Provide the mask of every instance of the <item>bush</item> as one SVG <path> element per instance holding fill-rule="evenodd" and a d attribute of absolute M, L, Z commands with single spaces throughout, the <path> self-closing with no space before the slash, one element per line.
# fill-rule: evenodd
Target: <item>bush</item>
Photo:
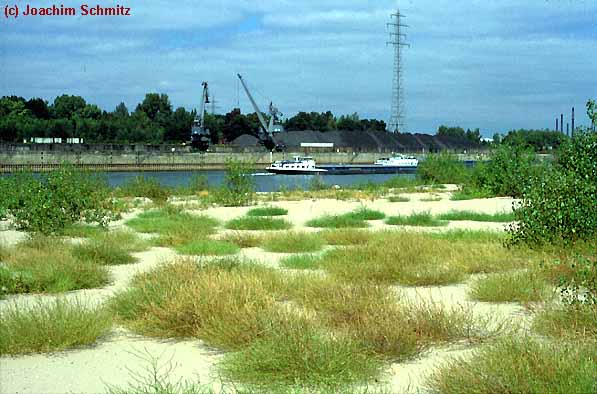
<path fill-rule="evenodd" d="M 116 189 L 115 194 L 121 197 L 146 197 L 151 199 L 154 203 L 161 204 L 165 203 L 168 199 L 169 195 L 172 193 L 170 189 L 162 185 L 154 178 L 149 178 L 142 176 L 137 176 Z"/>
<path fill-rule="evenodd" d="M 511 243 L 523 242 L 532 246 L 555 242 L 574 243 L 580 240 L 592 240 L 597 236 L 597 170 L 597 133 L 577 132 L 573 138 L 563 144 L 561 154 L 554 166 L 532 176 L 523 190 L 521 204 L 513 209 L 518 225 L 510 227 Z"/>
<path fill-rule="evenodd" d="M 83 220 L 88 223 L 96 222 L 103 226 L 116 217 L 113 203 L 109 198 L 109 191 L 105 180 L 96 175 L 80 171 L 68 164 L 63 164 L 59 168 L 41 176 L 35 176 L 31 173 L 23 172 L 7 178 L 2 181 L 2 193 L 0 193 L 0 209 L 10 216 L 13 222 L 18 229 L 46 234 L 60 233 L 68 226 Z"/>
<path fill-rule="evenodd" d="M 226 175 L 224 180 L 224 184 L 221 188 L 216 190 L 213 195 L 213 201 L 224 206 L 245 206 L 253 203 L 255 196 L 255 184 L 253 179 L 250 175 L 250 166 L 246 163 L 230 160 L 226 162 Z"/>
<path fill-rule="evenodd" d="M 530 176 L 534 171 L 534 162 L 536 157 L 533 151 L 520 146 L 513 146 L 501 145 L 491 153 L 490 160 L 486 162 L 477 163 L 472 172 L 470 179 L 469 184 L 464 186 L 465 191 L 469 190 L 469 193 L 476 191 L 486 195 L 520 197 L 523 193 L 523 187 Z"/>
<path fill-rule="evenodd" d="M 463 162 L 460 161 L 452 155 L 443 153 L 441 154 L 429 154 L 424 161 L 420 161 L 417 171 L 417 176 L 422 180 L 428 183 L 438 183 L 442 184 L 447 183 L 461 184 L 467 181 L 469 173 Z"/>

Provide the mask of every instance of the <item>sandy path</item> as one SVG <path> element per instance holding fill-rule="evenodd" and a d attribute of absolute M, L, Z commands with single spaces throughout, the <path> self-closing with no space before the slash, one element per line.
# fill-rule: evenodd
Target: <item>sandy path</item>
<path fill-rule="evenodd" d="M 0 357 L 0 393 L 96 393 L 105 391 L 105 383 L 124 385 L 131 381 L 130 370 L 138 372 L 145 370 L 149 365 L 140 355 L 144 352 L 160 359 L 160 365 L 168 364 L 169 358 L 176 367 L 170 377 L 190 379 L 197 377 L 204 383 L 214 382 L 214 389 L 220 388 L 214 367 L 222 355 L 210 350 L 197 340 L 181 341 L 164 341 L 136 336 L 118 327 L 96 346 L 51 354 L 41 354 L 11 357 Z M 303 226 L 307 220 L 326 214 L 343 214 L 363 206 L 392 215 L 426 211 L 436 214 L 454 210 L 468 210 L 487 213 L 510 211 L 513 200 L 508 198 L 456 201 L 449 201 L 449 193 L 439 193 L 441 201 L 420 201 L 430 194 L 412 193 L 406 194 L 411 200 L 405 203 L 391 203 L 384 199 L 372 201 L 340 201 L 332 199 L 270 202 L 264 205 L 278 206 L 288 210 L 287 220 L 292 221 L 295 230 L 321 231 Z M 455 286 L 398 288 L 402 300 L 440 302 L 448 307 L 470 306 L 476 314 L 492 314 L 527 321 L 528 313 L 518 304 L 493 304 L 473 302 L 466 298 L 467 284 L 460 284 Z M 430 350 L 411 362 L 392 364 L 388 369 L 387 381 L 395 392 L 422 389 L 422 381 L 433 369 L 451 357 L 470 354 L 471 348 L 454 345 Z M 132 265 L 109 267 L 114 281 L 105 288 L 69 292 L 61 296 L 78 298 L 88 303 L 101 303 L 126 286 L 137 272 L 144 272 L 168 261 L 177 254 L 166 248 L 153 248 L 148 251 L 135 254 L 140 262 Z M 445 231 L 451 229 L 482 229 L 499 231 L 504 229 L 503 223 L 455 222 L 440 228 L 423 228 L 385 225 L 382 221 L 371 221 L 371 229 L 407 229 L 417 231 Z M 260 261 L 268 266 L 279 267 L 279 261 L 289 254 L 269 253 L 260 248 L 245 248 L 238 254 L 244 258 Z M 219 207 L 195 212 L 209 215 L 223 222 L 245 214 L 250 207 Z M 39 299 L 50 300 L 55 295 L 20 295 L 0 301 L 0 308 L 10 303 L 26 305 Z M 0 242 L 13 244 L 24 238 L 25 234 L 0 228 Z M 125 220 L 140 212 L 136 210 L 110 226 L 114 228 L 121 227 Z M 220 235 L 227 231 L 221 228 Z"/>

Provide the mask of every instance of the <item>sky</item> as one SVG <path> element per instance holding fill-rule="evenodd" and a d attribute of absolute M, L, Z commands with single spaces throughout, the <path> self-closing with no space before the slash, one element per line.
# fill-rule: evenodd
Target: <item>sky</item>
<path fill-rule="evenodd" d="M 403 83 L 406 132 L 434 133 L 440 124 L 480 129 L 484 137 L 518 128 L 555 128 L 555 118 L 562 112 L 569 123 L 571 107 L 576 107 L 576 125 L 588 124 L 585 108 L 586 99 L 597 98 L 597 0 L 413 0 L 409 1 L 305 0 L 226 0 L 214 1 L 192 0 L 166 1 L 157 0 L 81 1 L 3 0 L 0 27 L 0 95 L 18 95 L 26 98 L 42 97 L 51 103 L 58 94 L 76 94 L 108 111 L 123 101 L 132 111 L 148 92 L 168 93 L 173 107 L 198 108 L 201 95 L 201 81 L 207 81 L 217 104 L 216 113 L 226 113 L 239 104 L 243 113 L 254 112 L 236 77 L 240 72 L 264 112 L 270 99 L 287 118 L 301 111 L 332 111 L 335 115 L 357 113 L 362 118 L 390 119 L 394 51 L 387 45 L 390 16 L 398 7 L 405 16 L 408 47 L 403 50 Z M 5 6 L 47 7 L 53 4 L 77 8 L 77 16 L 33 16 L 5 17 Z M 94 17 L 80 15 L 81 4 L 130 7 L 131 16 Z"/>

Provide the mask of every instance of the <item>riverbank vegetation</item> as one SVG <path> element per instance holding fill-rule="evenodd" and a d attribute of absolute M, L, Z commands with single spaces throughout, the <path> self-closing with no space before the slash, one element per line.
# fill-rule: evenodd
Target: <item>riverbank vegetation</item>
<path fill-rule="evenodd" d="M 313 201 L 278 203 L 285 192 L 257 195 L 240 166 L 231 165 L 228 187 L 235 195 L 226 197 L 199 180 L 183 191 L 135 181 L 134 187 L 112 191 L 88 185 L 74 191 L 79 174 L 67 167 L 47 178 L 23 177 L 23 192 L 14 189 L 0 196 L 8 223 L 30 231 L 25 241 L 0 246 L 0 287 L 6 300 L 0 301 L 0 351 L 1 355 L 52 351 L 96 343 L 113 325 L 154 339 L 190 339 L 224 354 L 209 359 L 211 371 L 237 392 L 375 392 L 404 361 L 425 358 L 420 367 L 434 362 L 438 346 L 462 355 L 434 364 L 434 371 L 423 369 L 429 392 L 583 392 L 594 388 L 597 327 L 597 256 L 596 221 L 597 135 L 578 132 L 571 140 L 563 141 L 554 162 L 538 162 L 533 152 L 497 149 L 491 162 L 470 168 L 453 163 L 456 174 L 444 173 L 448 156 L 432 157 L 419 178 L 341 189 L 314 186 L 313 194 L 362 201 L 333 201 L 322 210 L 313 210 Z M 463 204 L 448 200 L 449 193 L 434 183 L 451 178 L 468 195 L 515 196 L 513 213 L 502 211 L 504 200 L 494 199 L 462 212 Z M 127 213 L 126 221 L 107 223 L 119 212 L 117 203 L 151 193 L 154 200 Z M 410 202 L 368 201 L 408 192 L 438 192 L 443 201 L 422 204 L 418 194 Z M 40 224 L 42 219 L 17 219 L 25 204 L 37 204 L 51 225 Z M 100 287 L 98 299 L 85 292 L 58 297 L 49 294 Z M 436 221 L 442 225 L 430 229 L 398 228 L 387 224 L 419 225 Z M 197 206 L 188 206 L 183 194 L 192 194 Z M 152 244 L 168 248 L 146 251 Z M 506 224 L 509 231 L 490 231 Z M 84 203 L 66 201 L 71 198 L 84 199 Z M 189 390 L 204 390 L 194 384 Z M 508 172 L 501 178 L 495 172 Z"/>

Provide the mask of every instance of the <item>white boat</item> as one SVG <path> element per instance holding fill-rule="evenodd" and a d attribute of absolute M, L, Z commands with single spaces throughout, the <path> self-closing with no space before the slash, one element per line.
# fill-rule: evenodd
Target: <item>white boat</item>
<path fill-rule="evenodd" d="M 303 157 L 297 156 L 290 160 L 286 160 L 276 161 L 266 168 L 267 172 L 278 174 L 313 174 L 324 173 L 328 171 L 317 167 L 314 159 L 310 157 Z"/>
<path fill-rule="evenodd" d="M 412 168 L 416 168 L 418 165 L 418 159 L 412 156 L 406 156 L 398 154 L 393 156 L 379 159 L 375 161 L 374 165 L 377 165 L 387 167 L 395 167 Z"/>

